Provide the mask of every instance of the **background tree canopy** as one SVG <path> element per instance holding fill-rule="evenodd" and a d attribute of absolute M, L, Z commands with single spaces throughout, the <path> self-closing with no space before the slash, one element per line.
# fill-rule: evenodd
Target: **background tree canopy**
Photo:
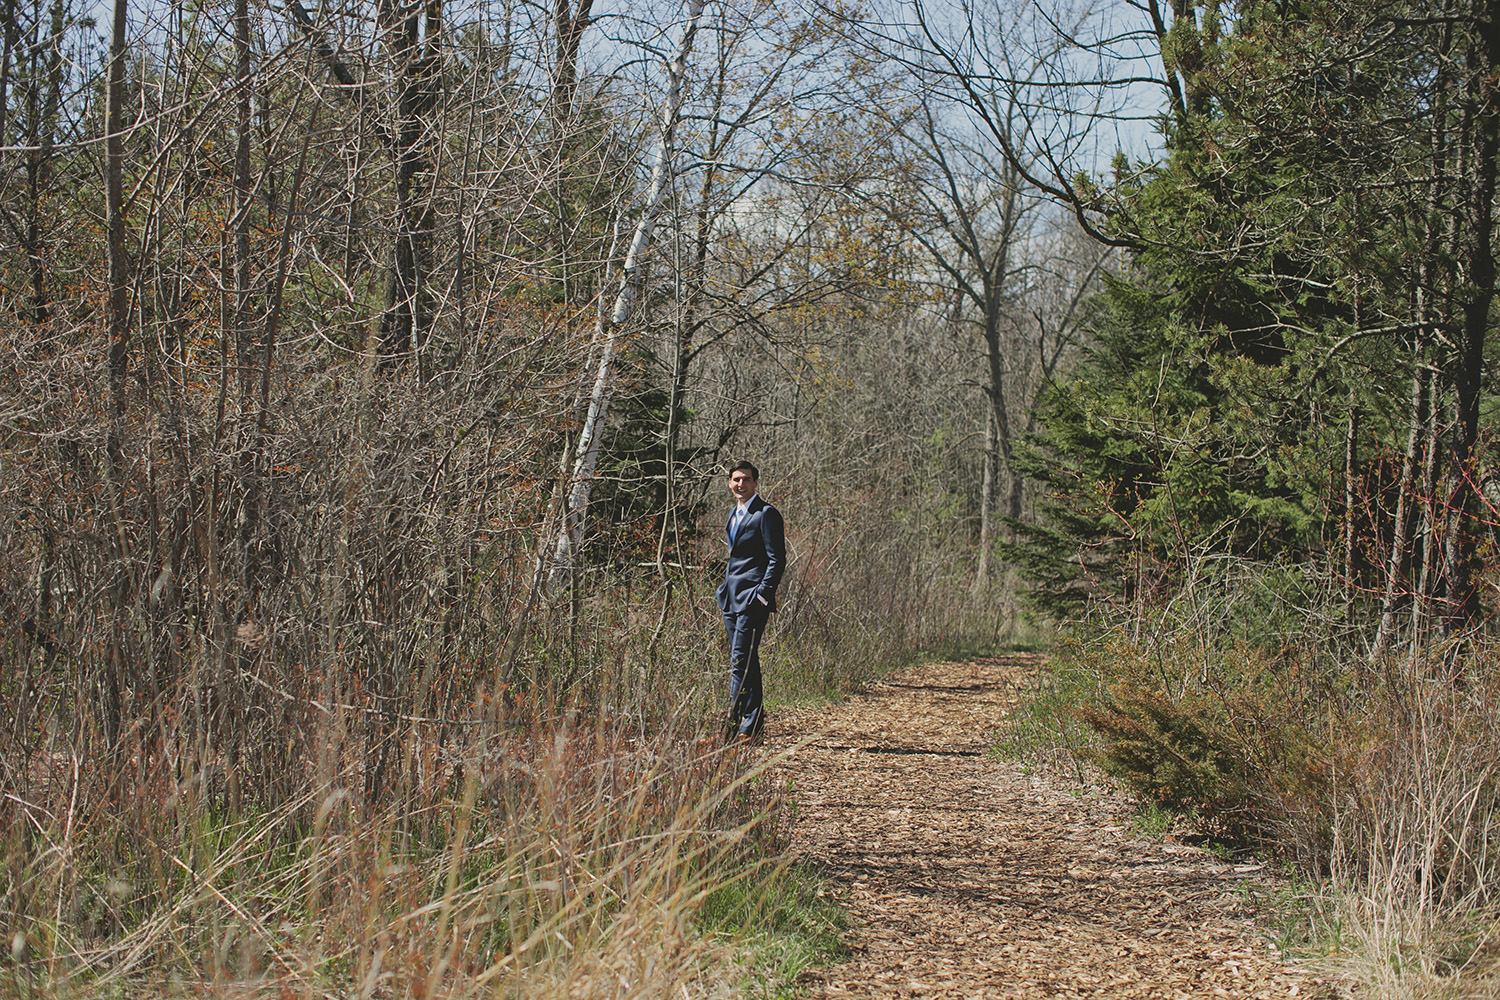
<path fill-rule="evenodd" d="M 1496 97 L 1487 81 L 1497 51 L 1487 7 L 1336 4 L 1205 6 L 1178 16 L 1162 40 L 1162 62 L 1179 81 L 1162 127 L 1169 153 L 1161 163 L 1116 163 L 1116 181 L 1107 188 L 1084 181 L 1077 190 L 1105 233 L 1131 247 L 1128 266 L 1105 284 L 1087 357 L 1074 381 L 1055 385 L 1045 398 L 1046 426 L 1031 468 L 1052 487 L 1050 528 L 1026 528 L 1035 544 L 1015 554 L 1050 577 L 1049 594 L 1075 603 L 1104 594 L 1158 600 L 1210 553 L 1313 563 L 1325 582 L 1365 610 L 1355 629 L 1376 651 L 1389 647 L 1397 607 L 1436 619 L 1447 636 L 1465 633 L 1485 619 L 1477 578 L 1494 519 L 1481 487 L 1488 477 L 1483 399 L 1493 391 L 1485 351 L 1494 297 L 1493 212 Z"/>

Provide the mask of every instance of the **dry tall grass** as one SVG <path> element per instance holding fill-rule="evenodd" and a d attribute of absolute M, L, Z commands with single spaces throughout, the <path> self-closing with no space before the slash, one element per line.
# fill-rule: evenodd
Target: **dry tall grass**
<path fill-rule="evenodd" d="M 1336 647 L 1282 646 L 1274 652 L 1246 643 L 1212 646 L 1187 638 L 1116 631 L 1074 647 L 1049 687 L 1038 690 L 1010 735 L 1025 750 L 1044 730 L 1062 734 L 1067 751 L 1099 763 L 1148 801 L 1180 811 L 1203 834 L 1235 849 L 1254 850 L 1287 866 L 1292 885 L 1267 910 L 1287 952 L 1323 965 L 1369 1000 L 1493 997 L 1500 993 L 1500 674 L 1496 651 L 1475 646 L 1465 675 L 1455 680 L 1438 646 L 1371 665 L 1337 656 Z"/>
<path fill-rule="evenodd" d="M 1500 679 L 1491 673 L 1471 687 L 1426 679 L 1439 671 L 1422 671 L 1407 663 L 1407 676 L 1389 679 L 1337 741 L 1349 749 L 1345 771 L 1333 777 L 1334 848 L 1329 882 L 1334 891 L 1322 915 L 1346 973 L 1373 1000 L 1492 997 L 1500 987 L 1500 815 L 1500 710 L 1494 698 Z"/>
<path fill-rule="evenodd" d="M 146 350 L 124 409 L 109 409 L 100 331 L 59 326 L 7 329 L 0 343 L 0 697 L 12 712 L 0 732 L 0 929 L 17 943 L 0 988 L 30 996 L 178 994 L 203 990 L 297 996 L 713 995 L 741 982 L 744 944 L 799 899 L 756 904 L 785 863 L 781 798 L 757 770 L 699 740 L 715 730 L 727 686 L 722 629 L 711 595 L 722 566 L 717 463 L 679 471 L 683 495 L 671 510 L 599 502 L 579 586 L 563 600 L 542 599 L 531 587 L 538 545 L 556 528 L 559 455 L 570 435 L 583 342 L 562 316 L 535 309 L 495 315 L 449 369 L 430 375 L 346 350 L 352 337 L 309 322 L 309 335 L 281 343 L 258 391 L 245 390 L 206 342 Z M 843 514 L 868 485 L 824 476 L 815 489 L 788 476 L 771 488 L 788 516 L 792 560 L 781 612 L 763 651 L 771 697 L 784 700 L 855 686 L 934 636 L 960 638 L 971 622 L 993 620 L 952 561 L 915 528 L 853 531 Z M 728 937 L 718 934 L 705 901 L 731 883 L 746 899 Z M 669 512 L 676 527 L 666 548 L 657 529 Z"/>
<path fill-rule="evenodd" d="M 80 996 L 220 995 L 334 997 L 644 997 L 729 995 L 744 979 L 733 938 L 718 938 L 696 922 L 705 898 L 737 881 L 764 882 L 781 857 L 788 815 L 780 792 L 750 754 L 695 739 L 696 727 L 680 719 L 650 731 L 563 714 L 533 713 L 475 727 L 456 756 L 436 761 L 439 778 L 399 801 L 376 807 L 362 798 L 359 767 L 332 761 L 320 786 L 273 809 L 226 813 L 203 796 L 197 783 L 159 784 L 157 796 L 135 796 L 124 809 L 61 814 L 11 795 L 6 845 L 13 919 L 29 954 L 10 969 L 11 990 L 19 995 Z M 87 776 L 67 771 L 71 799 Z M 438 752 L 413 738 L 407 753 Z"/>

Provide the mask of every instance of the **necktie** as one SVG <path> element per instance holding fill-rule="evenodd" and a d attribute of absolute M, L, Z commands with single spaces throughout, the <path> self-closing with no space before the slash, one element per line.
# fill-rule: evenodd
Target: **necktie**
<path fill-rule="evenodd" d="M 731 522 L 731 530 L 730 535 L 732 544 L 735 539 L 736 540 L 746 514 L 745 508 L 737 506 Z"/>

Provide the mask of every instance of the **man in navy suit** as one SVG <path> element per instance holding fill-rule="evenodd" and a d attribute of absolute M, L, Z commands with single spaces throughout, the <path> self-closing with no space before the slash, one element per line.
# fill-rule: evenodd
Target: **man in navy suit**
<path fill-rule="evenodd" d="M 728 552 L 725 580 L 716 593 L 730 647 L 730 710 L 725 737 L 760 741 L 764 718 L 759 646 L 770 613 L 776 611 L 776 590 L 786 565 L 783 515 L 758 495 L 758 469 L 748 461 L 739 461 L 729 468 L 729 489 L 736 502 L 726 525 Z"/>

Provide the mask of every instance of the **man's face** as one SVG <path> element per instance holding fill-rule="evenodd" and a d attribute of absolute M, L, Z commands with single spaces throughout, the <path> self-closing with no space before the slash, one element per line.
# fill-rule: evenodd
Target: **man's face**
<path fill-rule="evenodd" d="M 758 483 L 748 470 L 739 469 L 731 473 L 729 479 L 729 490 L 738 503 L 743 503 L 756 494 Z"/>

